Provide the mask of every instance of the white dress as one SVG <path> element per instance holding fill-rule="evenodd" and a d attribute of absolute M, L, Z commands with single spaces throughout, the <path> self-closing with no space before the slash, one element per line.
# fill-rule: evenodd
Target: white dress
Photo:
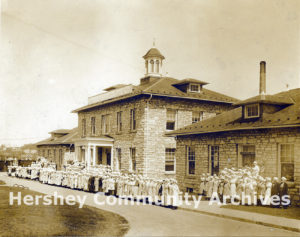
<path fill-rule="evenodd" d="M 270 205 L 271 201 L 271 191 L 272 183 L 270 182 L 269 181 L 266 185 L 265 199 L 266 201 L 265 200 L 266 205 Z"/>

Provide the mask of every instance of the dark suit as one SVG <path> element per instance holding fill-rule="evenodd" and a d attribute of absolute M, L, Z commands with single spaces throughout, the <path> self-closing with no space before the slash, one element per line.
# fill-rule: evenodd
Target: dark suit
<path fill-rule="evenodd" d="M 282 196 L 288 195 L 288 187 L 287 183 L 283 182 L 279 185 L 279 196 L 280 194 L 281 206 L 282 204 L 283 208 L 287 208 L 289 206 L 285 203 L 281 203 L 283 202 L 282 198 L 284 197 Z"/>
<path fill-rule="evenodd" d="M 274 182 L 273 184 L 272 182 L 271 192 L 271 196 L 276 196 L 280 197 L 279 193 L 280 191 L 280 184 L 278 182 Z M 273 205 L 271 204 L 272 207 L 280 207 L 280 201 L 278 205 Z"/>

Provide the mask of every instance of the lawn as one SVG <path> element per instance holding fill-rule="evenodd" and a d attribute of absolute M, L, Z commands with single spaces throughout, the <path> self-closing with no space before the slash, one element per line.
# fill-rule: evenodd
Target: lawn
<path fill-rule="evenodd" d="M 18 206 L 16 202 L 13 206 L 9 206 L 9 191 L 14 192 L 15 195 L 18 191 L 22 191 L 22 196 L 29 194 L 34 195 L 43 195 L 43 194 L 24 189 L 17 187 L 0 186 L 0 236 L 82 236 L 123 236 L 128 231 L 129 227 L 127 220 L 117 214 L 86 206 L 80 209 L 78 205 L 74 206 L 70 206 L 66 205 L 62 206 L 57 206 L 53 205 L 47 206 L 41 204 L 32 206 L 22 205 Z"/>
<path fill-rule="evenodd" d="M 0 180 L 0 185 L 5 185 L 6 183 L 4 181 Z"/>
<path fill-rule="evenodd" d="M 289 207 L 288 209 L 278 208 L 274 208 L 263 206 L 253 206 L 233 205 L 225 205 L 227 206 L 223 206 L 220 208 L 225 208 L 243 211 L 253 212 L 263 214 L 269 215 L 282 217 L 294 219 L 299 219 L 300 221 L 300 208 L 298 207 Z"/>

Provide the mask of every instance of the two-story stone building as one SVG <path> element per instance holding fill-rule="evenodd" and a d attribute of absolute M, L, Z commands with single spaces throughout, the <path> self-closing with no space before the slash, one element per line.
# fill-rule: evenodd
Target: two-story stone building
<path fill-rule="evenodd" d="M 35 144 L 37 148 L 38 152 L 38 155 L 48 159 L 48 160 L 56 163 L 57 167 L 57 169 L 61 169 L 64 163 L 65 164 L 69 162 L 67 161 L 74 161 L 75 159 L 74 139 L 78 138 L 78 130 L 79 129 L 76 128 L 72 129 L 60 129 L 53 131 L 50 132 L 51 136 L 50 138 L 46 139 Z"/>
<path fill-rule="evenodd" d="M 227 110 L 232 109 L 232 104 L 238 101 L 234 98 L 212 91 L 205 88 L 206 82 L 190 78 L 182 80 L 162 76 L 162 62 L 165 58 L 156 48 L 152 48 L 144 55 L 146 71 L 145 77 L 141 78 L 139 85 L 118 85 L 107 88 L 104 93 L 88 98 L 88 105 L 72 111 L 78 114 L 79 139 L 75 141 L 76 158 L 80 161 L 85 161 L 87 166 L 102 164 L 111 165 L 113 169 L 136 172 L 151 176 L 174 175 L 176 170 L 175 150 L 177 145 L 174 137 L 165 137 L 165 133 L 208 118 Z"/>
<path fill-rule="evenodd" d="M 181 190 L 198 192 L 200 182 L 200 175 L 203 173 L 218 174 L 219 170 L 228 167 L 236 167 L 251 166 L 256 159 L 261 168 L 262 175 L 271 177 L 276 176 L 280 177 L 285 176 L 289 182 L 300 186 L 300 88 L 282 92 L 274 95 L 266 95 L 265 62 L 261 62 L 260 81 L 260 91 L 259 95 L 241 102 L 235 104 L 236 108 L 230 111 L 225 112 L 215 117 L 180 129 L 168 134 L 177 137 L 176 160 L 177 178 Z"/>

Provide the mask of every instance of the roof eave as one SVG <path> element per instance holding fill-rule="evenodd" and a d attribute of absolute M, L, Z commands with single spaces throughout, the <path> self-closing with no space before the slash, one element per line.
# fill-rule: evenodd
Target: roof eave
<path fill-rule="evenodd" d="M 150 95 L 162 96 L 167 97 L 178 98 L 194 100 L 206 101 L 213 102 L 224 103 L 228 104 L 232 104 L 235 102 L 231 101 L 216 100 L 210 99 L 198 98 L 194 97 L 182 96 L 169 95 L 157 93 L 145 92 L 141 93 L 143 94 Z"/>
<path fill-rule="evenodd" d="M 237 128 L 229 129 L 225 129 L 213 131 L 206 131 L 200 132 L 202 131 L 192 132 L 188 132 L 176 133 L 170 132 L 172 133 L 167 133 L 166 136 L 183 136 L 190 135 L 207 134 L 223 132 L 237 131 L 248 130 L 264 129 L 279 128 L 297 127 L 300 127 L 300 124 L 292 124 L 290 125 L 275 125 L 271 126 L 253 127 Z"/>

